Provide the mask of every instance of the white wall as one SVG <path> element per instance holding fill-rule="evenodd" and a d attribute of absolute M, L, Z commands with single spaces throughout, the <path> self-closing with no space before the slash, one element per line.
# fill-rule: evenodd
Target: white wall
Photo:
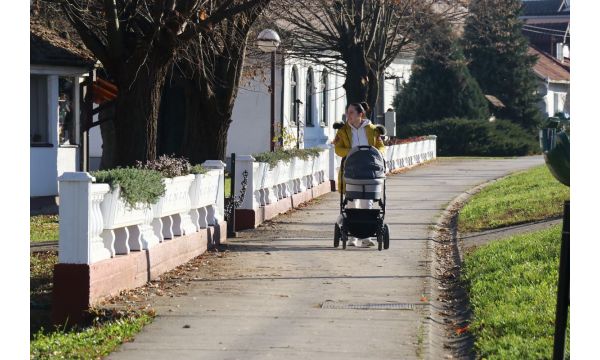
<path fill-rule="evenodd" d="M 57 155 L 55 147 L 49 148 L 30 147 L 30 197 L 43 196 L 50 196 L 58 194 L 57 180 Z"/>
<path fill-rule="evenodd" d="M 270 72 L 266 82 L 258 79 L 254 79 L 248 83 L 241 84 L 236 99 L 232 114 L 232 122 L 230 126 L 228 134 L 226 156 L 228 157 L 231 153 L 242 154 L 250 154 L 269 151 L 270 147 L 270 124 L 271 120 L 270 107 L 271 97 L 266 83 L 270 84 Z M 280 108 L 276 102 L 275 113 L 275 122 L 278 123 L 280 118 Z M 280 74 L 280 70 L 276 69 L 276 81 L 279 82 Z M 276 82 L 276 89 L 275 97 L 280 97 L 279 89 Z"/>
<path fill-rule="evenodd" d="M 304 104 L 300 105 L 299 114 L 301 125 L 301 147 L 312 147 L 327 143 L 334 139 L 335 133 L 332 127 L 333 123 L 342 119 L 342 115 L 345 111 L 345 93 L 342 87 L 344 81 L 343 77 L 330 71 L 328 77 L 329 94 L 328 123 L 326 127 L 320 125 L 320 118 L 321 98 L 318 91 L 313 91 L 313 111 L 314 127 L 304 127 L 306 116 L 305 112 L 307 75 L 310 67 L 313 69 L 314 83 L 316 87 L 320 85 L 323 67 L 294 59 L 286 58 L 282 76 L 281 66 L 276 68 L 276 91 L 275 123 L 280 125 L 282 116 L 281 99 L 281 90 L 283 85 L 283 122 L 287 132 L 296 137 L 297 127 L 290 124 L 291 96 L 290 87 L 291 73 L 294 65 L 298 70 L 298 97 Z M 227 156 L 233 152 L 239 155 L 269 151 L 270 123 L 270 97 L 267 86 L 270 82 L 270 72 L 267 68 L 263 77 L 258 76 L 248 83 L 243 83 L 239 90 L 232 116 L 233 120 L 228 135 Z"/>
<path fill-rule="evenodd" d="M 58 182 L 57 177 L 65 171 L 76 171 L 78 168 L 78 158 L 79 150 L 77 146 L 59 146 L 58 121 L 58 80 L 59 76 L 81 76 L 85 73 L 84 69 L 58 67 L 45 67 L 32 65 L 30 69 L 31 74 L 47 75 L 48 97 L 47 105 L 48 107 L 48 121 L 49 143 L 49 147 L 30 147 L 30 197 L 43 196 L 54 196 L 58 195 Z M 78 100 L 77 96 L 74 101 Z"/>
<path fill-rule="evenodd" d="M 543 82 L 540 86 L 540 92 L 543 97 L 541 102 L 540 107 L 544 115 L 548 117 L 554 116 L 556 113 L 563 112 L 569 112 L 568 106 L 565 107 L 566 103 L 567 95 L 569 91 L 569 84 L 557 83 L 547 83 Z"/>
<path fill-rule="evenodd" d="M 397 58 L 390 65 L 386 71 L 386 77 L 393 76 L 400 77 L 400 82 L 408 82 L 411 74 L 412 59 L 407 59 Z M 387 79 L 384 84 L 383 105 L 385 112 L 389 108 L 393 108 L 393 101 L 395 96 L 398 92 L 396 88 L 396 79 Z"/>
<path fill-rule="evenodd" d="M 47 75 L 47 89 L 48 99 L 47 104 L 49 144 L 52 147 L 30 147 L 30 196 L 52 196 L 58 195 L 57 166 L 58 132 L 58 75 Z"/>

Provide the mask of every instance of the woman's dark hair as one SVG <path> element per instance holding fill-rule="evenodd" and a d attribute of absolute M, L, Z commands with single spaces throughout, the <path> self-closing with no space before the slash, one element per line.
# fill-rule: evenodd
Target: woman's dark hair
<path fill-rule="evenodd" d="M 359 103 L 351 103 L 347 105 L 346 109 L 348 109 L 349 106 L 354 106 L 355 109 L 360 113 L 362 113 L 366 115 L 369 110 L 370 109 L 368 104 L 365 102 L 361 102 Z"/>

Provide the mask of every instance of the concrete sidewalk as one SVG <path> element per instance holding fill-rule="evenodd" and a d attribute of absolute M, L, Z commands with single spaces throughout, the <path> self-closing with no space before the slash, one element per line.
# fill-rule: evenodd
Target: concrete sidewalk
<path fill-rule="evenodd" d="M 198 269 L 197 279 L 186 288 L 187 297 L 159 298 L 154 305 L 159 316 L 137 336 L 134 342 L 125 344 L 107 359 L 406 359 L 441 358 L 442 344 L 429 336 L 431 306 L 428 297 L 430 287 L 435 285 L 431 276 L 430 233 L 441 212 L 452 199 L 478 184 L 533 166 L 544 164 L 540 156 L 510 159 L 441 159 L 400 174 L 388 177 L 386 222 L 390 227 L 390 249 L 379 252 L 376 248 L 333 249 L 333 225 L 339 212 L 339 194 L 333 193 L 323 196 L 307 207 L 285 214 L 257 229 L 243 232 L 240 238 L 231 240 L 227 256 L 211 258 L 210 263 Z M 367 309 L 354 309 L 353 304 Z"/>

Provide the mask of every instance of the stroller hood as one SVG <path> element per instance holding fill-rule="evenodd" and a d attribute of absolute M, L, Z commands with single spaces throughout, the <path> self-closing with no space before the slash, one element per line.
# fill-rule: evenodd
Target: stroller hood
<path fill-rule="evenodd" d="M 343 175 L 345 179 L 367 180 L 370 179 L 381 179 L 385 178 L 385 161 L 381 153 L 374 146 L 363 146 L 354 148 L 347 155 L 344 165 L 344 171 Z"/>

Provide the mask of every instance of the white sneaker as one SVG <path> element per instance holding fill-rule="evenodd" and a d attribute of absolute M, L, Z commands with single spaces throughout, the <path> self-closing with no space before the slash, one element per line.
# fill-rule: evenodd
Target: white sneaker
<path fill-rule="evenodd" d="M 377 243 L 373 240 L 369 238 L 368 238 L 360 240 L 362 241 L 362 246 L 360 247 L 368 247 L 375 246 Z"/>
<path fill-rule="evenodd" d="M 358 247 L 364 248 L 369 246 L 369 240 L 367 239 L 356 239 L 355 242 L 355 246 Z"/>

